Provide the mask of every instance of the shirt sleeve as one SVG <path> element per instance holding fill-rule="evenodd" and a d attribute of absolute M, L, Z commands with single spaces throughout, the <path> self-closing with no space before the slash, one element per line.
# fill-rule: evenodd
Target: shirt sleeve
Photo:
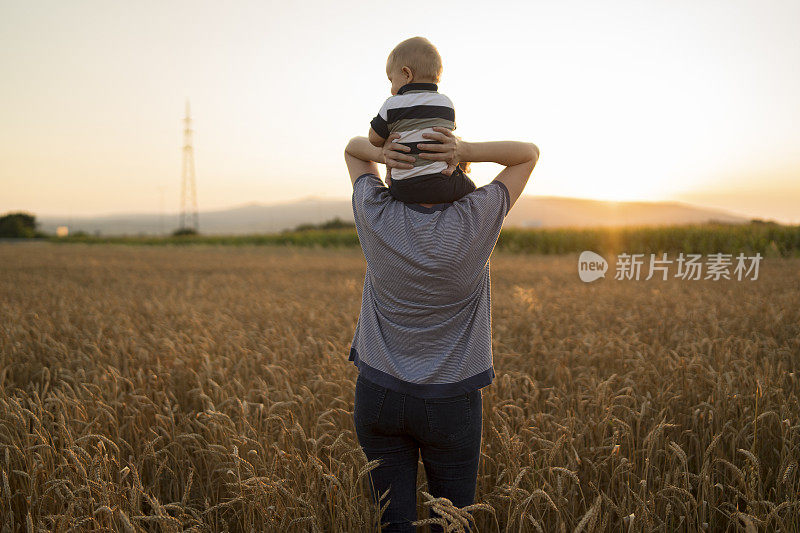
<path fill-rule="evenodd" d="M 505 184 L 498 180 L 493 181 L 477 189 L 462 199 L 469 200 L 470 212 L 473 224 L 483 226 L 501 223 L 508 213 L 510 206 L 510 194 Z"/>
<path fill-rule="evenodd" d="M 357 228 L 365 221 L 365 207 L 368 202 L 375 201 L 380 193 L 386 190 L 385 185 L 377 175 L 370 173 L 366 173 L 358 177 L 353 184 L 352 208 Z"/>
<path fill-rule="evenodd" d="M 456 119 L 455 108 L 452 102 L 448 96 L 447 101 L 448 102 L 450 107 L 453 109 L 453 128 L 451 129 L 455 130 L 456 128 Z"/>
<path fill-rule="evenodd" d="M 391 98 L 388 98 L 381 107 L 377 115 L 371 121 L 370 125 L 376 133 L 385 139 L 389 136 L 388 119 L 388 106 Z"/>
<path fill-rule="evenodd" d="M 466 252 L 463 257 L 465 261 L 474 262 L 474 268 L 478 269 L 483 267 L 489 259 L 499 236 L 505 218 L 510 208 L 510 196 L 507 188 L 502 182 L 495 180 L 475 190 L 453 204 L 451 208 L 456 207 L 452 215 L 458 218 L 452 224 L 462 227 L 460 237 L 464 239 L 463 248 Z"/>

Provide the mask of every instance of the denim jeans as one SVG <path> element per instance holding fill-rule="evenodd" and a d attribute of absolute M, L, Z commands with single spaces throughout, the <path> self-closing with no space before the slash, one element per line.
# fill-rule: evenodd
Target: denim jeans
<path fill-rule="evenodd" d="M 356 382 L 354 410 L 354 420 L 358 440 L 368 460 L 381 459 L 381 464 L 370 472 L 370 489 L 373 503 L 383 505 L 387 499 L 377 500 L 388 488 L 390 501 L 380 522 L 390 524 L 381 531 L 416 531 L 411 522 L 417 520 L 416 506 L 418 461 L 421 454 L 428 484 L 428 491 L 432 496 L 449 498 L 456 507 L 463 507 L 474 503 L 482 432 L 482 396 L 481 389 L 450 397 L 426 399 L 397 392 L 374 383 L 359 375 Z M 433 524 L 430 531 L 442 531 L 441 527 Z M 431 510 L 431 517 L 439 516 Z"/>

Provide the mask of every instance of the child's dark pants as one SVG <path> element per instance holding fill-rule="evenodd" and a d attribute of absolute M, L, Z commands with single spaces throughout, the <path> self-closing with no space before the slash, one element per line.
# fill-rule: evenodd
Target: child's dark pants
<path fill-rule="evenodd" d="M 454 202 L 477 188 L 474 183 L 458 166 L 450 177 L 440 174 L 413 177 L 401 180 L 392 179 L 389 188 L 389 192 L 396 199 L 406 203 L 427 203 L 436 204 Z"/>

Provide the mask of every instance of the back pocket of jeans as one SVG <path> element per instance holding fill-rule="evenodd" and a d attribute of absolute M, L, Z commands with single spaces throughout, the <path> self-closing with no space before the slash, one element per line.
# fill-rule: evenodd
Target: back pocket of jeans
<path fill-rule="evenodd" d="M 359 375 L 356 381 L 354 407 L 354 419 L 357 424 L 364 425 L 371 425 L 378 422 L 386 392 L 386 388 L 378 385 L 366 380 Z"/>
<path fill-rule="evenodd" d="M 463 394 L 458 396 L 443 398 L 428 398 L 424 399 L 425 406 L 429 429 L 432 435 L 449 440 L 455 439 L 464 435 L 469 429 L 472 416 L 469 395 Z"/>

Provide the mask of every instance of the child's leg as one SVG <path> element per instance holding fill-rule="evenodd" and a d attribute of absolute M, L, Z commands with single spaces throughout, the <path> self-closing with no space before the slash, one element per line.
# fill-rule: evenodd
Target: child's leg
<path fill-rule="evenodd" d="M 411 178 L 405 180 L 393 181 L 389 188 L 390 193 L 397 199 L 406 203 L 426 203 L 437 204 L 454 202 L 475 189 L 475 183 L 458 167 L 450 177 L 440 174 L 426 176 L 421 179 Z"/>
<path fill-rule="evenodd" d="M 453 200 L 449 201 L 455 201 L 475 190 L 477 185 L 464 173 L 460 167 L 457 167 L 450 178 L 450 185 L 452 188 L 452 194 Z"/>

